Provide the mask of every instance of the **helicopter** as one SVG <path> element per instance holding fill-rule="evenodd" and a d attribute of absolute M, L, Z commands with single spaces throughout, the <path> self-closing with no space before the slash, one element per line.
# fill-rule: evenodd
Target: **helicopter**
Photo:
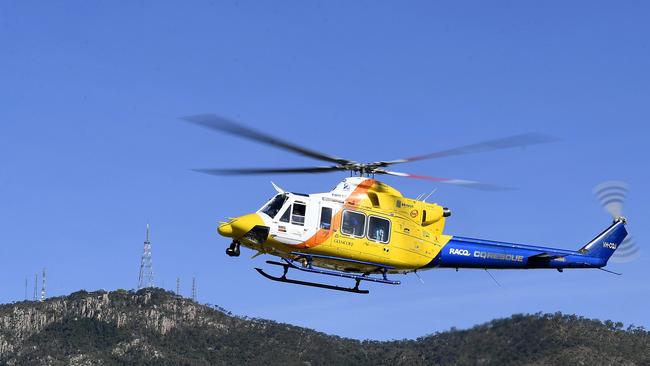
<path fill-rule="evenodd" d="M 469 180 L 443 178 L 404 173 L 388 170 L 390 166 L 409 162 L 554 142 L 554 137 L 532 133 L 491 140 L 403 159 L 362 163 L 322 153 L 281 139 L 212 113 L 181 118 L 197 125 L 330 163 L 326 166 L 287 168 L 194 169 L 199 172 L 215 175 L 241 175 L 315 173 L 346 171 L 351 173 L 328 192 L 307 194 L 286 191 L 271 181 L 275 194 L 257 211 L 219 223 L 217 230 L 220 235 L 232 239 L 225 253 L 232 257 L 239 257 L 242 245 L 257 252 L 253 257 L 264 254 L 275 256 L 279 260 L 267 260 L 266 264 L 282 268 L 282 275 L 273 275 L 261 268 L 255 268 L 262 276 L 274 281 L 367 295 L 369 290 L 360 288 L 360 284 L 368 282 L 393 285 L 402 283 L 388 275 L 413 273 L 434 268 L 513 269 L 554 269 L 562 273 L 565 269 L 594 268 L 617 274 L 603 268 L 627 235 L 625 217 L 614 211 L 613 223 L 576 251 L 519 243 L 511 243 L 449 235 L 444 232 L 445 223 L 452 213 L 450 209 L 439 204 L 427 202 L 428 196 L 409 198 L 393 187 L 376 179 L 377 174 L 419 179 L 483 190 L 500 190 L 505 188 Z M 352 280 L 350 287 L 288 278 L 289 270 Z"/>

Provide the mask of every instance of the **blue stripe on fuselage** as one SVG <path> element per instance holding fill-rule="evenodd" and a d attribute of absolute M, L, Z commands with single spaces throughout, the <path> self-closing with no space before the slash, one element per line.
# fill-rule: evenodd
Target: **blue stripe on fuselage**
<path fill-rule="evenodd" d="M 602 266 L 606 263 L 600 258 L 587 256 L 575 251 L 537 246 L 533 246 L 460 237 L 453 237 L 442 249 L 440 253 L 426 267 L 475 268 L 499 268 L 503 269 L 512 268 L 581 268 Z M 533 257 L 541 254 L 551 255 L 551 257 Z"/>

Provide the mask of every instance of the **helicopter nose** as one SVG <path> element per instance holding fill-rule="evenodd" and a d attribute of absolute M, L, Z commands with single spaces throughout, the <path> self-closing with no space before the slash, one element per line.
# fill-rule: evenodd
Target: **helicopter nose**
<path fill-rule="evenodd" d="M 264 222 L 258 214 L 254 213 L 238 217 L 227 223 L 220 225 L 217 230 L 219 234 L 226 237 L 239 238 L 245 234 L 258 225 L 264 225 Z"/>
<path fill-rule="evenodd" d="M 220 235 L 227 237 L 231 237 L 233 234 L 233 229 L 231 223 L 224 223 L 220 225 L 217 230 Z"/>

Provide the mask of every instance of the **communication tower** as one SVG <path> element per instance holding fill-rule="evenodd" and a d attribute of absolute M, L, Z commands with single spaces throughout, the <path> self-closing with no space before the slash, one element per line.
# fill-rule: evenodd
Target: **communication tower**
<path fill-rule="evenodd" d="M 35 274 L 34 279 L 33 299 L 33 301 L 36 301 L 37 299 L 37 290 L 38 278 L 38 274 Z"/>
<path fill-rule="evenodd" d="M 144 243 L 144 248 L 143 253 L 141 259 L 141 263 L 139 276 L 138 289 L 146 288 L 150 287 L 154 287 L 154 278 L 153 271 L 152 258 L 151 243 L 149 237 L 149 224 L 147 224 L 146 229 L 146 237 Z"/>
<path fill-rule="evenodd" d="M 196 301 L 197 297 L 196 294 L 196 280 L 194 276 L 192 279 L 192 300 L 195 301 Z"/>
<path fill-rule="evenodd" d="M 41 297 L 40 301 L 45 301 L 46 297 L 46 272 L 45 268 L 43 268 L 42 274 L 42 278 Z"/>

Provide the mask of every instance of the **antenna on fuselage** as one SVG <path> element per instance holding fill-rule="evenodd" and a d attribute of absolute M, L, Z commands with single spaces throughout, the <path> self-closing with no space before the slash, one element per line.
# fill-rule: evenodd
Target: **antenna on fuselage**
<path fill-rule="evenodd" d="M 414 272 L 414 273 L 418 278 L 421 283 L 424 284 L 425 284 L 423 280 L 420 276 L 418 272 L 417 271 L 416 269 Z"/>
<path fill-rule="evenodd" d="M 605 272 L 616 275 L 622 275 L 622 273 L 612 271 L 602 268 L 596 268 L 598 269 Z"/>
<path fill-rule="evenodd" d="M 435 193 L 437 189 L 435 188 L 425 197 L 424 197 L 422 201 L 425 202 L 426 202 L 426 201 L 431 195 Z"/>
<path fill-rule="evenodd" d="M 501 286 L 501 285 L 496 279 L 488 270 L 487 268 L 484 268 L 485 272 L 489 273 L 488 274 L 494 281 L 499 287 L 503 288 L 503 286 Z"/>
<path fill-rule="evenodd" d="M 274 183 L 272 180 L 271 183 L 275 190 L 280 194 L 286 193 L 285 192 L 285 191 Z"/>

